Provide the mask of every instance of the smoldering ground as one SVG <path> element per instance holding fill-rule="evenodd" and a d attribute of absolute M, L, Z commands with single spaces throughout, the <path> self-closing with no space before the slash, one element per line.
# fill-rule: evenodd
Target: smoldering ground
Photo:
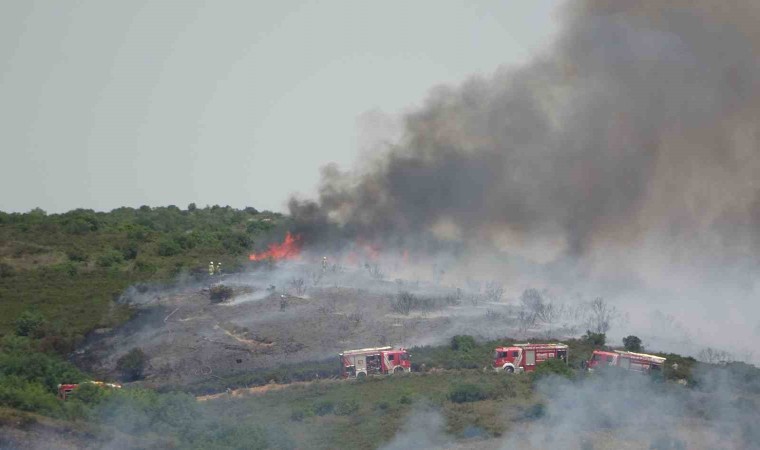
<path fill-rule="evenodd" d="M 188 282 L 167 290 L 131 289 L 122 300 L 137 310 L 135 318 L 120 328 L 95 332 L 78 351 L 75 359 L 90 371 L 109 377 L 119 376 L 115 370 L 118 359 L 133 348 L 141 348 L 149 358 L 145 373 L 149 382 L 160 384 L 189 383 L 306 361 L 332 360 L 339 352 L 347 349 L 386 345 L 407 346 L 443 343 L 454 334 L 474 334 L 484 338 L 502 336 L 511 329 L 512 308 L 498 292 L 499 286 L 490 284 L 491 294 L 482 286 L 455 288 L 424 279 L 390 278 L 391 270 L 366 268 L 362 265 L 334 267 L 324 271 L 318 258 L 313 262 L 282 262 L 274 266 L 200 282 Z M 210 301 L 210 281 L 232 288 L 232 298 L 217 303 Z"/>
<path fill-rule="evenodd" d="M 632 320 L 640 325 L 653 304 L 678 317 L 697 334 L 721 340 L 721 345 L 732 346 L 756 337 L 759 287 L 756 278 L 760 240 L 760 71 L 760 36 L 755 25 L 760 17 L 760 6 L 751 0 L 662 2 L 655 0 L 572 0 L 560 10 L 561 31 L 553 45 L 523 67 L 501 68 L 494 75 L 474 77 L 458 87 L 440 87 L 432 91 L 424 107 L 405 116 L 403 138 L 379 152 L 368 166 L 344 171 L 330 165 L 324 169 L 317 200 L 292 200 L 289 207 L 300 231 L 321 247 L 359 239 L 431 254 L 442 250 L 466 264 L 495 252 L 499 261 L 484 269 L 507 275 L 524 289 L 518 273 L 537 263 L 545 284 L 565 291 L 595 292 L 617 302 L 634 304 Z"/>

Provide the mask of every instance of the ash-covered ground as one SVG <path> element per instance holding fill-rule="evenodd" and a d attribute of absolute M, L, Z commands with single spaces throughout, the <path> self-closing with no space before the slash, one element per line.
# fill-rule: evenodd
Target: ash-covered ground
<path fill-rule="evenodd" d="M 99 330 L 76 352 L 75 361 L 96 373 L 113 376 L 118 357 L 138 346 L 149 356 L 146 380 L 157 384 L 183 383 L 298 362 L 328 359 L 347 349 L 387 345 L 407 347 L 439 343 L 456 334 L 470 334 L 482 337 L 513 335 L 517 332 L 514 301 L 506 299 L 502 288 L 494 283 L 471 283 L 466 287 L 447 286 L 437 282 L 396 278 L 389 280 L 377 266 L 320 268 L 319 264 L 281 263 L 277 266 L 247 273 L 212 277 L 206 282 L 192 282 L 166 291 L 129 289 L 120 300 L 138 309 L 135 317 L 122 327 L 112 330 Z M 232 288 L 232 297 L 215 304 L 210 298 L 210 288 L 219 284 Z"/>
<path fill-rule="evenodd" d="M 538 274 L 529 277 L 484 275 L 478 280 L 471 271 L 462 276 L 443 263 L 408 264 L 383 257 L 371 263 L 345 262 L 323 266 L 320 258 L 306 256 L 298 261 L 253 264 L 248 272 L 209 277 L 202 281 L 177 281 L 175 288 L 131 288 L 119 299 L 137 310 L 133 319 L 117 329 L 95 331 L 77 351 L 73 360 L 82 367 L 105 378 L 115 378 L 117 359 L 133 348 L 141 348 L 149 358 L 146 381 L 157 384 L 183 384 L 305 361 L 325 361 L 348 349 L 388 345 L 402 347 L 442 344 L 456 334 L 468 334 L 484 340 L 509 336 L 521 340 L 578 337 L 587 330 L 606 333 L 610 345 L 621 342 L 623 336 L 634 334 L 642 338 L 648 350 L 672 352 L 698 356 L 707 349 L 732 359 L 752 361 L 755 355 L 735 345 L 721 345 L 711 333 L 697 333 L 705 327 L 686 321 L 686 311 L 675 317 L 671 311 L 683 303 L 681 299 L 659 302 L 657 297 L 648 298 L 646 290 L 631 298 L 630 292 L 588 283 L 574 286 L 565 279 L 551 280 Z M 231 289 L 230 297 L 218 302 L 211 299 L 210 291 L 215 285 Z M 471 267 L 461 262 L 455 270 Z"/>

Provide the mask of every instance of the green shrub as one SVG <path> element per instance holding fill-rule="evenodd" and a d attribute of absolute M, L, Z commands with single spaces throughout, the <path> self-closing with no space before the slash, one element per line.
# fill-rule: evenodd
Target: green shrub
<path fill-rule="evenodd" d="M 77 264 L 70 262 L 64 262 L 66 263 L 59 264 L 55 266 L 55 269 L 61 271 L 66 274 L 70 277 L 76 277 L 79 272 Z"/>
<path fill-rule="evenodd" d="M 335 406 L 333 402 L 328 400 L 324 400 L 319 402 L 315 404 L 313 409 L 315 414 L 319 416 L 322 416 L 333 413 Z"/>
<path fill-rule="evenodd" d="M 473 337 L 468 335 L 456 335 L 451 338 L 451 349 L 455 351 L 469 352 L 477 347 L 477 343 Z"/>
<path fill-rule="evenodd" d="M 290 416 L 290 420 L 297 422 L 300 422 L 306 419 L 306 418 L 314 415 L 313 411 L 307 409 L 302 408 L 293 410 Z"/>
<path fill-rule="evenodd" d="M 233 254 L 238 254 L 245 251 L 249 250 L 253 245 L 253 241 L 248 235 L 244 233 L 234 232 L 226 235 L 222 240 L 222 244 L 225 249 L 229 252 Z"/>
<path fill-rule="evenodd" d="M 606 335 L 603 333 L 595 333 L 589 330 L 581 337 L 581 340 L 588 344 L 598 347 L 604 347 L 606 340 Z"/>
<path fill-rule="evenodd" d="M 14 322 L 16 335 L 21 336 L 31 336 L 35 335 L 41 331 L 45 324 L 45 318 L 39 312 L 27 310 L 22 313 Z"/>
<path fill-rule="evenodd" d="M 48 414 L 54 414 L 60 412 L 60 408 L 56 396 L 47 390 L 42 384 L 25 380 L 20 377 L 10 376 L 0 376 L 0 405 L 8 406 L 26 411 L 37 412 Z"/>
<path fill-rule="evenodd" d="M 139 252 L 139 245 L 135 242 L 128 242 L 128 243 L 120 247 L 120 251 L 124 260 L 135 260 Z"/>
<path fill-rule="evenodd" d="M 110 394 L 110 390 L 97 385 L 93 383 L 82 383 L 74 390 L 72 397 L 81 402 L 86 404 L 90 404 L 94 405 L 99 403 Z"/>
<path fill-rule="evenodd" d="M 183 251 L 180 243 L 176 239 L 167 237 L 160 240 L 158 246 L 158 254 L 165 257 L 172 256 L 179 254 Z"/>
<path fill-rule="evenodd" d="M 540 378 L 550 374 L 554 374 L 569 378 L 573 378 L 574 374 L 573 370 L 562 360 L 557 358 L 552 358 L 538 364 L 534 372 L 535 378 Z"/>
<path fill-rule="evenodd" d="M 118 359 L 116 367 L 125 381 L 134 381 L 142 378 L 143 372 L 148 359 L 146 354 L 139 348 L 134 348 Z"/>
<path fill-rule="evenodd" d="M 124 258 L 122 253 L 114 249 L 112 249 L 107 252 L 99 256 L 97 260 L 97 265 L 103 268 L 107 268 L 116 266 L 124 262 Z"/>
<path fill-rule="evenodd" d="M 474 402 L 484 400 L 489 397 L 488 393 L 480 386 L 473 384 L 459 384 L 452 387 L 449 392 L 448 398 L 451 402 L 458 403 L 463 403 Z"/>
<path fill-rule="evenodd" d="M 14 354 L 0 353 L 0 373 L 11 376 L 18 376 L 28 381 L 42 384 L 50 392 L 56 392 L 58 384 L 65 383 L 76 383 L 85 379 L 82 373 L 71 364 L 62 360 L 55 356 L 36 352 Z"/>
<path fill-rule="evenodd" d="M 152 263 L 142 259 L 137 259 L 134 264 L 134 270 L 141 273 L 146 274 L 152 274 L 158 272 L 158 266 Z"/>
<path fill-rule="evenodd" d="M 340 402 L 335 409 L 335 414 L 341 416 L 349 416 L 355 414 L 359 409 L 359 404 L 354 400 L 347 400 L 349 401 Z"/>

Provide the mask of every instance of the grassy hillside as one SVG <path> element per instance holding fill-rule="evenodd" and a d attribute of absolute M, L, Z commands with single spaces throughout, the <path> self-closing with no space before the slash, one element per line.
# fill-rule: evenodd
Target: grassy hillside
<path fill-rule="evenodd" d="M 261 213 L 252 208 L 241 210 L 216 206 L 199 209 L 191 204 L 186 211 L 173 206 L 158 208 L 120 208 L 107 213 L 88 210 L 77 210 L 62 214 L 47 215 L 39 209 L 25 214 L 11 214 L 0 212 L 0 336 L 13 332 L 14 321 L 23 311 L 33 310 L 43 315 L 49 325 L 47 332 L 72 340 L 95 328 L 108 327 L 122 322 L 130 313 L 114 302 L 125 288 L 133 283 L 167 281 L 182 273 L 203 275 L 209 260 L 221 261 L 226 271 L 233 271 L 246 261 L 246 256 L 263 233 L 274 228 L 285 220 L 279 214 Z"/>

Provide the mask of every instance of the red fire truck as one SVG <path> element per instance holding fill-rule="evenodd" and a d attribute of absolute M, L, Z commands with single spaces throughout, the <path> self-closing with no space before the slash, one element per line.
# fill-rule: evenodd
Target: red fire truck
<path fill-rule="evenodd" d="M 495 349 L 492 366 L 496 370 L 511 373 L 524 371 L 529 372 L 535 370 L 536 366 L 544 361 L 554 358 L 558 358 L 567 363 L 568 353 L 568 345 L 560 343 L 537 344 L 525 343 L 521 343 L 506 347 L 499 347 Z"/>
<path fill-rule="evenodd" d="M 58 398 L 62 400 L 66 400 L 80 385 L 80 384 L 58 384 Z M 81 384 L 93 384 L 103 388 L 119 389 L 123 386 L 117 384 L 101 382 L 99 381 L 86 381 Z"/>
<path fill-rule="evenodd" d="M 341 373 L 344 378 L 363 377 L 374 374 L 383 374 L 409 372 L 411 371 L 411 365 L 410 356 L 404 348 L 395 350 L 391 347 L 380 347 L 378 348 L 369 348 L 345 351 L 339 354 L 341 363 Z"/>
<path fill-rule="evenodd" d="M 594 350 L 590 360 L 586 362 L 586 366 L 589 371 L 599 368 L 606 367 L 615 367 L 634 372 L 645 373 L 653 373 L 662 371 L 666 358 L 656 356 L 647 354 L 616 350 L 610 351 Z"/>

